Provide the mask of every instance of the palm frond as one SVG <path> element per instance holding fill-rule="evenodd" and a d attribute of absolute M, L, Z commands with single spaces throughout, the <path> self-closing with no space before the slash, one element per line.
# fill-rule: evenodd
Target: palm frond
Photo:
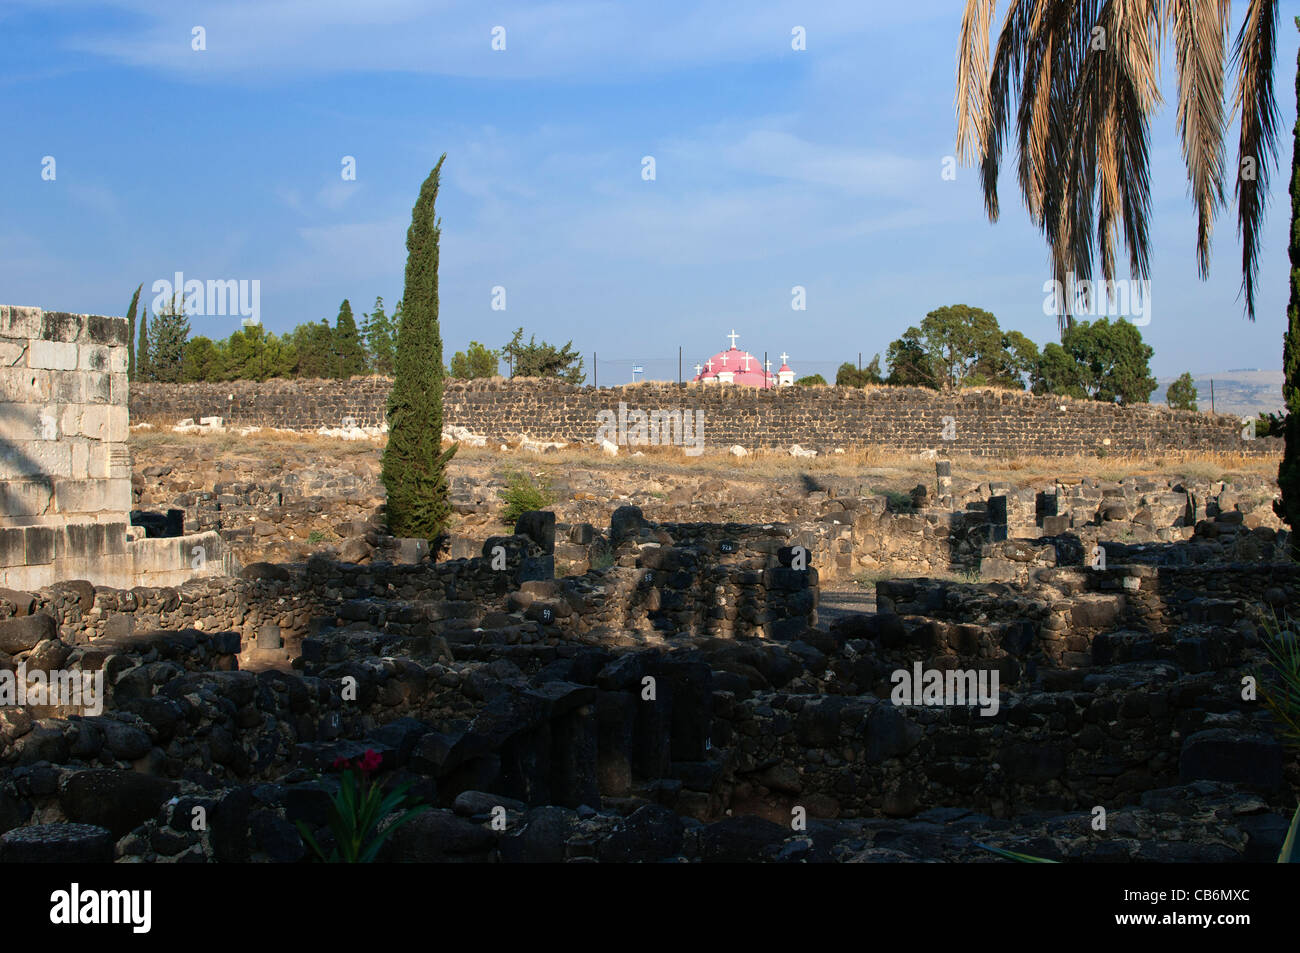
<path fill-rule="evenodd" d="M 1198 216 L 1197 258 L 1199 276 L 1203 279 L 1208 276 L 1210 243 L 1217 210 L 1224 202 L 1224 152 L 1225 120 L 1224 81 L 1231 0 L 1170 0 L 1167 9 L 1167 20 L 1174 38 L 1176 71 L 1178 79 L 1177 121 L 1194 205 Z"/>
<path fill-rule="evenodd" d="M 956 149 L 959 162 L 968 163 L 983 152 L 984 132 L 988 117 L 988 63 L 991 18 L 996 7 L 996 0 L 967 0 L 962 22 L 958 52 L 955 102 L 958 128 Z"/>
<path fill-rule="evenodd" d="M 999 218 L 998 179 L 1004 145 L 1015 115 L 1020 189 L 1031 219 L 1045 234 L 1054 278 L 1064 283 L 1072 271 L 1080 280 L 1091 280 L 1095 252 L 1107 282 L 1115 281 L 1117 239 L 1122 232 L 1133 280 L 1149 276 L 1149 119 L 1161 101 L 1158 85 L 1160 50 L 1166 28 L 1173 37 L 1178 86 L 1177 120 L 1193 203 L 1197 213 L 1197 260 L 1200 277 L 1207 276 L 1215 216 L 1225 201 L 1225 78 L 1231 0 L 1010 0 L 990 58 L 986 39 L 996 4 L 990 0 L 966 0 L 958 53 L 956 102 L 959 158 L 979 165 L 984 202 L 991 222 Z M 1277 112 L 1272 91 L 1278 0 L 1247 0 L 1248 8 L 1231 57 L 1237 73 L 1234 112 L 1242 110 L 1239 160 L 1237 191 L 1247 314 L 1253 318 L 1261 225 L 1271 163 L 1276 159 Z M 1061 325 L 1072 320 L 1067 309 Z"/>
<path fill-rule="evenodd" d="M 1273 65 L 1276 51 L 1278 6 L 1277 0 L 1249 0 L 1246 16 L 1234 47 L 1233 60 L 1238 67 L 1233 114 L 1240 110 L 1241 114 L 1236 195 L 1238 206 L 1238 232 L 1242 241 L 1243 284 L 1248 318 L 1255 320 L 1255 284 L 1257 276 L 1260 238 L 1270 162 L 1276 160 L 1278 114 L 1273 91 Z M 1248 172 L 1248 159 L 1253 163 L 1253 178 Z"/>

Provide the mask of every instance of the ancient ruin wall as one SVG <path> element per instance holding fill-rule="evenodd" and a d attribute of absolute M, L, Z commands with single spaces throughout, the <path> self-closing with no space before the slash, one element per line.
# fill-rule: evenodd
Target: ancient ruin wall
<path fill-rule="evenodd" d="M 913 388 L 785 388 L 765 391 L 742 387 L 653 385 L 587 389 L 550 381 L 449 381 L 444 402 L 445 422 L 498 441 L 524 434 L 538 440 L 595 443 L 601 410 L 618 414 L 620 401 L 631 411 L 703 411 L 705 451 L 725 450 L 736 443 L 748 449 L 799 446 L 823 449 L 881 447 L 903 451 L 936 450 L 980 455 L 1110 453 L 1180 450 L 1268 450 L 1273 441 L 1242 441 L 1240 421 L 1231 416 L 1175 411 L 1154 404 L 1130 407 L 996 390 L 975 390 L 946 394 Z M 301 430 L 343 426 L 378 427 L 383 423 L 389 380 L 375 377 L 347 381 L 317 380 L 175 384 L 137 383 L 130 396 L 133 420 L 176 421 L 185 418 L 222 417 L 226 423 Z"/>
<path fill-rule="evenodd" d="M 132 503 L 128 405 L 128 326 L 124 318 L 45 311 L 39 308 L 0 305 L 0 586 L 31 590 L 59 580 L 82 579 L 101 585 L 177 584 L 193 576 L 228 571 L 233 567 L 217 534 L 162 540 L 133 539 L 128 531 Z"/>
<path fill-rule="evenodd" d="M 127 323 L 120 318 L 50 312 L 35 308 L 0 306 L 0 582 L 17 588 L 39 586 L 60 578 L 90 578 L 127 583 L 126 528 L 131 504 L 127 393 Z"/>

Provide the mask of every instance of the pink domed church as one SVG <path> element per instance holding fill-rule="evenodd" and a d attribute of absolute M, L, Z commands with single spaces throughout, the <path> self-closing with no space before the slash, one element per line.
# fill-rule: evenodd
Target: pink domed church
<path fill-rule="evenodd" d="M 794 385 L 795 375 L 787 363 L 788 354 L 780 354 L 782 363 L 776 373 L 771 372 L 771 360 L 764 369 L 762 360 L 736 347 L 736 340 L 739 336 L 733 329 L 728 336 L 732 345 L 729 349 L 714 355 L 702 364 L 694 365 L 697 373 L 691 382 L 711 384 L 734 384 L 762 388 Z"/>

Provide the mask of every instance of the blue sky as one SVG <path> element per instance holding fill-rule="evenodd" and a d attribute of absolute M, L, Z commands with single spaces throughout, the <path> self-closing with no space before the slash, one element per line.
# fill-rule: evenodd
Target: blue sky
<path fill-rule="evenodd" d="M 0 111 L 7 142 L 0 162 L 0 302 L 121 315 L 136 284 L 171 277 L 260 280 L 263 323 L 273 332 L 334 315 L 346 296 L 357 313 L 401 297 L 406 230 L 419 185 L 443 151 L 441 317 L 447 355 L 474 339 L 499 347 L 519 325 L 543 339 L 600 354 L 600 383 L 621 383 L 638 360 L 652 377 L 674 377 L 679 344 L 688 367 L 722 349 L 733 326 L 743 349 L 789 353 L 795 371 L 831 373 L 841 360 L 868 359 L 935 307 L 959 302 L 983 307 L 1041 344 L 1056 337 L 1055 320 L 1042 314 L 1047 251 L 1004 173 L 1001 222 L 988 223 L 974 170 L 962 166 L 955 182 L 941 179 L 943 158 L 954 153 L 953 81 L 960 1 L 798 3 L 420 2 L 409 0 L 244 0 L 191 4 L 161 0 L 0 0 Z M 1287 288 L 1286 249 L 1297 3 L 1283 3 L 1276 70 L 1282 137 L 1264 238 L 1257 322 L 1243 317 L 1234 205 L 1217 220 L 1210 279 L 1195 276 L 1195 228 L 1174 120 L 1175 87 L 1166 68 L 1165 105 L 1152 125 L 1152 309 L 1144 331 L 1158 376 L 1279 365 Z M 238 318 L 195 316 L 193 333 L 226 337 Z M 795 285 L 806 287 L 807 311 L 790 309 Z M 790 49 L 794 26 L 806 28 L 807 50 Z M 356 158 L 356 181 L 341 179 L 342 157 Z M 506 310 L 491 309 L 493 287 L 506 288 Z M 642 157 L 655 157 L 656 179 L 642 180 Z M 494 26 L 505 27 L 506 50 L 491 49 Z M 191 49 L 194 26 L 205 29 L 206 50 Z M 57 162 L 54 182 L 40 176 L 47 154 Z"/>

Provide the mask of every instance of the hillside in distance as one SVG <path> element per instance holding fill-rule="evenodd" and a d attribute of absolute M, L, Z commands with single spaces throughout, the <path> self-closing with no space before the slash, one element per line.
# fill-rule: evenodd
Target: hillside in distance
<path fill-rule="evenodd" d="M 1281 370 L 1236 369 L 1198 374 L 1193 374 L 1197 395 L 1197 409 L 1206 413 L 1211 410 L 1211 381 L 1213 381 L 1213 408 L 1217 413 L 1254 416 L 1260 413 L 1279 413 L 1283 407 L 1282 386 L 1284 375 Z M 1158 378 L 1158 386 L 1150 398 L 1150 403 L 1166 403 L 1166 388 L 1177 378 Z"/>

